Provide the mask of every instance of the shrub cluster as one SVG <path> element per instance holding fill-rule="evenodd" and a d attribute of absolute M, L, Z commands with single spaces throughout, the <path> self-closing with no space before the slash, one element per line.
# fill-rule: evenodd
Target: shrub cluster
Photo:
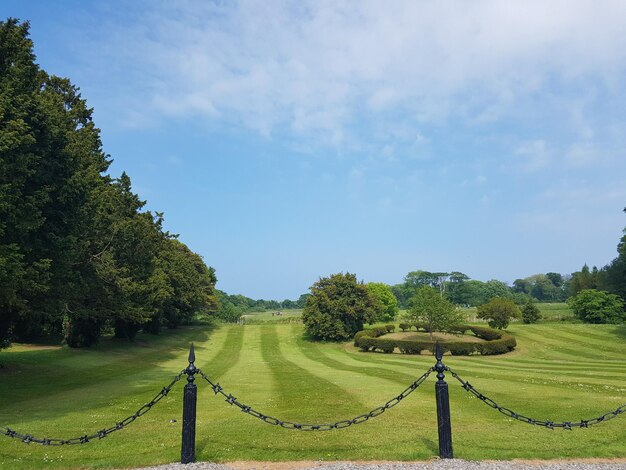
<path fill-rule="evenodd" d="M 460 325 L 454 329 L 456 333 L 462 334 L 469 330 L 476 336 L 487 341 L 482 343 L 452 342 L 440 343 L 444 352 L 449 352 L 453 355 L 467 355 L 474 354 L 489 355 L 502 354 L 513 350 L 516 346 L 516 341 L 514 337 L 502 331 L 490 328 L 470 325 Z M 354 338 L 354 345 L 364 351 L 380 351 L 384 353 L 391 353 L 397 348 L 404 354 L 420 354 L 423 350 L 434 351 L 436 342 L 428 340 L 407 340 L 380 338 L 388 332 L 388 328 L 393 325 L 388 325 L 384 327 L 380 327 L 359 331 Z M 404 332 L 412 327 L 425 331 L 424 325 L 403 323 L 399 325 Z M 390 328 L 389 332 L 394 330 Z"/>

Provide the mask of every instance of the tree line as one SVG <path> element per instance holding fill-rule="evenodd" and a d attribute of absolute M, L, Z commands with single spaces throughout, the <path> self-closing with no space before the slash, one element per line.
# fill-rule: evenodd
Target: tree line
<path fill-rule="evenodd" d="M 44 336 L 62 336 L 68 345 L 75 347 L 92 345 L 106 331 L 113 331 L 118 338 L 133 338 L 140 329 L 156 334 L 162 327 L 172 328 L 189 321 L 197 311 L 216 311 L 218 303 L 215 272 L 195 253 L 163 228 L 163 213 L 146 211 L 145 204 L 132 190 L 130 177 L 124 173 L 116 179 L 107 173 L 112 161 L 102 150 L 99 129 L 95 127 L 90 109 L 76 87 L 67 79 L 48 74 L 37 65 L 27 22 L 9 19 L 0 23 L 0 346 L 6 346 L 12 339 L 25 341 Z"/>

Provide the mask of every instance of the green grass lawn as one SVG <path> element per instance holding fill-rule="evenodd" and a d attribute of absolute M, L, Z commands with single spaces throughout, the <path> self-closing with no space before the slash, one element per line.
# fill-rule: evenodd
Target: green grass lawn
<path fill-rule="evenodd" d="M 286 309 L 280 310 L 282 314 L 280 316 L 272 314 L 279 310 L 256 312 L 249 312 L 243 315 L 242 315 L 244 323 L 248 325 L 253 324 L 274 324 L 297 323 L 301 322 L 302 309 Z"/>
<path fill-rule="evenodd" d="M 392 398 L 434 363 L 431 357 L 359 352 L 348 344 L 310 343 L 302 339 L 302 324 L 195 326 L 153 337 L 141 335 L 134 344 L 105 340 L 96 348 L 80 350 L 21 347 L 0 354 L 0 425 L 39 436 L 69 438 L 107 427 L 138 409 L 186 365 L 187 347 L 192 340 L 196 346 L 197 366 L 240 400 L 272 416 L 299 422 L 331 422 L 362 414 Z M 446 357 L 446 364 L 495 401 L 533 418 L 572 421 L 595 417 L 626 402 L 626 326 L 561 324 L 515 325 L 510 328 L 519 343 L 515 352 L 500 356 Z M 199 380 L 197 443 L 197 460 L 214 461 L 253 460 L 417 460 L 433 458 L 438 452 L 433 376 L 406 400 L 374 420 L 346 429 L 317 433 L 290 431 L 263 423 L 226 404 Z M 626 419 L 625 415 L 591 428 L 569 431 L 544 429 L 513 421 L 480 403 L 449 377 L 454 451 L 456 457 L 470 459 L 626 457 Z M 157 407 L 124 430 L 85 445 L 59 448 L 25 444 L 0 435 L 0 469 L 52 468 L 121 468 L 177 461 L 180 457 L 182 381 Z"/>

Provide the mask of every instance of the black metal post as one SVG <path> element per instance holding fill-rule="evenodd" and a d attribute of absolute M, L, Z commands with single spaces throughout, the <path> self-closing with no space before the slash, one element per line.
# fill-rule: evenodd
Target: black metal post
<path fill-rule="evenodd" d="M 445 459 L 453 459 L 450 411 L 449 401 L 448 386 L 444 379 L 444 372 L 448 368 L 442 363 L 443 351 L 438 341 L 435 348 L 435 354 L 437 361 L 435 368 L 438 380 L 435 385 L 436 391 L 437 414 L 438 424 L 439 450 L 440 458 Z"/>
<path fill-rule="evenodd" d="M 182 431 L 181 464 L 191 463 L 195 461 L 195 442 L 196 420 L 197 387 L 194 383 L 195 377 L 197 370 L 194 364 L 195 358 L 194 347 L 192 342 L 189 353 L 189 364 L 185 371 L 188 383 L 184 386 L 183 408 Z"/>

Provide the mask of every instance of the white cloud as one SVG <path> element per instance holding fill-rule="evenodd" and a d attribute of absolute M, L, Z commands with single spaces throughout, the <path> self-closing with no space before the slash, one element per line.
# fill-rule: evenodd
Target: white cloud
<path fill-rule="evenodd" d="M 99 51 L 102 60 L 116 65 L 131 78 L 125 91 L 133 98 L 128 107 L 128 118 L 140 125 L 159 117 L 194 117 L 248 128 L 270 137 L 277 129 L 324 140 L 334 145 L 353 145 L 350 134 L 357 123 L 390 120 L 415 129 L 419 123 L 439 123 L 456 116 L 478 126 L 517 114 L 520 103 L 530 96 L 558 94 L 556 88 L 591 77 L 613 93 L 622 93 L 623 74 L 626 69 L 626 36 L 623 32 L 626 2 L 558 1 L 497 2 L 429 2 L 397 1 L 392 4 L 376 1 L 350 2 L 324 1 L 229 2 L 213 4 L 198 0 L 178 2 L 144 2 L 141 15 L 117 24 L 102 24 L 107 46 Z M 594 132 L 581 113 L 572 116 L 573 124 L 582 128 L 582 138 L 590 138 Z M 93 44 L 86 43 L 93 56 Z M 533 163 L 540 168 L 539 158 Z"/>

